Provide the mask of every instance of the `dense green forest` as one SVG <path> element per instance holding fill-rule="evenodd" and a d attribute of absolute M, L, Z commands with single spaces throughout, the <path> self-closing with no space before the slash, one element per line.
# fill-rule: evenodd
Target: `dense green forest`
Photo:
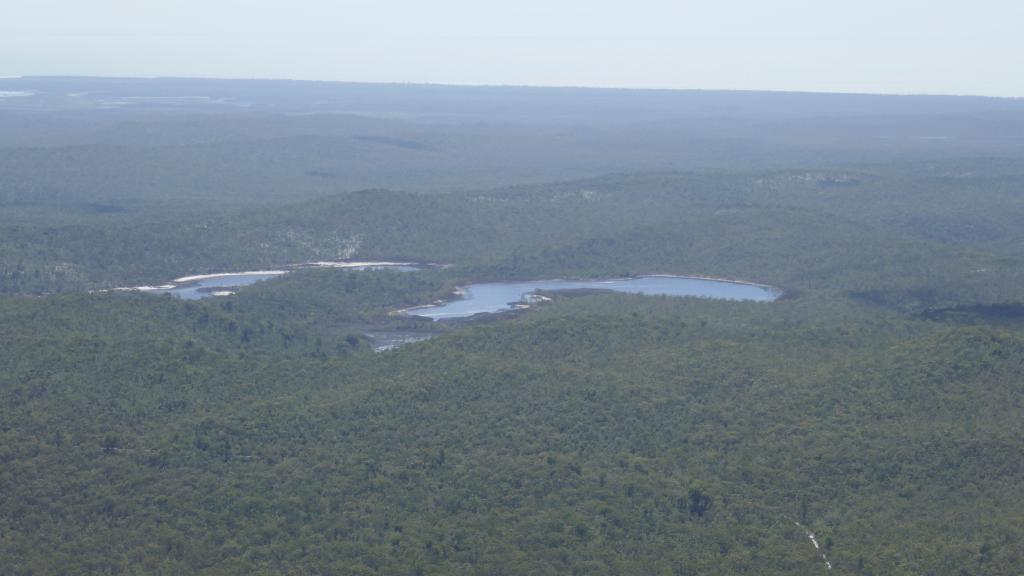
<path fill-rule="evenodd" d="M 1 113 L 0 176 L 0 573 L 7 575 L 498 574 L 1014 575 L 1024 566 L 1024 260 L 1024 169 L 1017 146 L 1015 103 L 920 99 L 913 101 L 742 95 L 577 93 L 538 95 L 515 89 L 485 94 L 415 88 L 305 86 L 326 109 L 292 116 L 306 106 L 287 84 L 253 87 L 248 111 L 75 110 L 40 81 L 41 100 Z M 770 303 L 596 293 L 562 293 L 528 310 L 441 322 L 399 314 L 402 309 L 451 297 L 455 287 L 476 281 L 620 277 L 654 273 L 688 274 L 748 280 L 778 286 L 784 296 Z M 418 271 L 303 269 L 241 289 L 235 295 L 194 300 L 107 288 L 160 283 L 185 275 L 352 259 L 434 263 Z M 872 129 L 906 135 L 924 127 L 959 135 L 957 141 L 875 140 Z M 659 119 L 673 137 L 640 146 L 638 133 Z M 422 340 L 379 353 L 379 335 L 398 334 Z M 757 118 L 715 116 L 754 103 Z M 560 166 L 576 145 L 590 150 L 578 164 Z M 97 98 L 117 98 L 123 89 L 97 83 Z M 709 139 L 680 144 L 680 126 Z M 578 101 L 579 113 L 539 114 Z M 774 157 L 770 132 L 785 123 Z M 480 147 L 496 134 L 505 136 L 493 150 Z M 509 161 L 489 155 L 504 145 Z M 203 90 L 235 90 L 210 81 Z"/>
<path fill-rule="evenodd" d="M 316 310 L 287 324 L 256 313 L 272 294 L 246 302 L 240 297 L 196 303 L 143 295 L 64 296 L 9 305 L 4 313 L 2 468 L 3 553 L 9 573 L 415 573 L 712 573 L 793 574 L 819 570 L 821 562 L 796 520 L 816 531 L 837 571 L 854 574 L 1013 573 L 1020 563 L 1021 385 L 1024 340 L 1015 329 L 940 323 L 809 298 L 765 305 L 617 295 L 571 298 L 518 317 L 457 329 L 441 338 L 382 354 L 367 352 L 357 339 L 320 331 Z"/>

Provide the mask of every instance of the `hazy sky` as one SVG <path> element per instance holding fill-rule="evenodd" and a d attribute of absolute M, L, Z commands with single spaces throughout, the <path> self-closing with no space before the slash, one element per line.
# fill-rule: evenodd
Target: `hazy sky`
<path fill-rule="evenodd" d="M 501 84 L 979 94 L 1024 97 L 1024 0 L 501 0 L 0 0 L 0 75 L 88 75 L 242 77 L 481 84 Z"/>

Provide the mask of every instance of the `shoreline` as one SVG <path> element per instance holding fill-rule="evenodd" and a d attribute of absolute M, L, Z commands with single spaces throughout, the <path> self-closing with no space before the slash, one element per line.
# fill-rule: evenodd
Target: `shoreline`
<path fill-rule="evenodd" d="M 537 280 L 517 280 L 473 282 L 456 286 L 447 299 L 441 299 L 429 304 L 424 304 L 392 311 L 396 314 L 428 318 L 437 321 L 447 317 L 437 317 L 414 314 L 413 311 L 440 307 L 455 301 L 466 300 L 468 295 L 467 288 L 474 285 L 501 284 L 520 284 L 555 282 L 585 282 L 608 283 L 623 282 L 648 278 L 665 278 L 714 282 L 759 288 L 773 294 L 773 301 L 780 299 L 786 294 L 786 290 L 775 286 L 751 281 L 708 276 L 654 273 L 634 276 L 602 279 L 570 279 L 560 278 Z M 529 309 L 532 302 L 517 302 L 517 307 L 499 311 L 498 313 L 519 309 Z M 525 292 L 521 298 L 525 299 L 531 292 Z"/>
<path fill-rule="evenodd" d="M 339 269 L 352 268 L 368 268 L 377 267 L 382 268 L 404 266 L 417 266 L 421 264 L 406 262 L 377 261 L 313 261 L 286 265 L 284 269 L 229 272 L 184 276 L 171 281 L 175 287 L 185 284 L 209 279 L 227 277 L 253 275 L 284 275 L 296 270 L 315 268 L 335 268 Z"/>
<path fill-rule="evenodd" d="M 255 275 L 279 276 L 303 269 L 350 269 L 404 267 L 426 267 L 431 265 L 411 262 L 371 261 L 314 261 L 285 265 L 283 269 L 259 270 L 189 275 L 173 279 L 166 284 L 117 287 L 98 291 L 138 291 L 143 292 L 171 290 L 207 280 Z"/>
<path fill-rule="evenodd" d="M 300 269 L 308 267 L 319 268 L 343 268 L 384 267 L 411 266 L 423 265 L 411 262 L 373 261 L 358 262 L 336 261 L 315 261 L 291 265 L 289 266 L 296 269 Z"/>
<path fill-rule="evenodd" d="M 254 275 L 272 275 L 274 276 L 286 274 L 290 271 L 284 270 L 262 270 L 258 271 L 230 272 L 188 276 L 175 279 L 171 281 L 176 288 L 182 285 L 209 279 L 243 276 Z"/>
<path fill-rule="evenodd" d="M 704 280 L 751 286 L 777 291 L 780 295 L 785 292 L 783 289 L 772 285 L 751 281 L 720 277 L 697 275 L 654 274 L 641 275 L 633 278 L 654 277 L 663 277 Z"/>

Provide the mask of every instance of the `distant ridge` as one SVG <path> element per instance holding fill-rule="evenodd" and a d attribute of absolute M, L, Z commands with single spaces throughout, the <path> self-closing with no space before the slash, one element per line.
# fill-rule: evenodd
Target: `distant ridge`
<path fill-rule="evenodd" d="M 980 96 L 912 95 L 716 90 L 696 90 L 509 86 L 472 86 L 433 84 L 369 83 L 295 80 L 156 78 L 46 77 L 0 78 L 0 90 L 34 90 L 45 104 L 44 108 L 77 108 L 99 99 L 207 97 L 211 101 L 243 106 L 248 110 L 286 112 L 309 111 L 442 116 L 492 116 L 501 117 L 584 118 L 599 117 L 609 120 L 630 121 L 665 117 L 691 119 L 728 117 L 769 120 L 791 118 L 970 114 L 1024 110 L 1024 99 Z M 11 102 L 0 102 L 1 109 L 11 106 Z"/>

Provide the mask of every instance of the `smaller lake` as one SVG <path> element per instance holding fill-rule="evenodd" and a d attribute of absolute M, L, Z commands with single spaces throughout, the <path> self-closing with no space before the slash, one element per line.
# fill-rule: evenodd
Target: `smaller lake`
<path fill-rule="evenodd" d="M 524 305 L 529 295 L 536 291 L 593 290 L 604 290 L 630 294 L 701 297 L 718 299 L 768 302 L 776 300 L 780 295 L 780 291 L 769 286 L 700 278 L 669 276 L 645 276 L 634 278 L 586 281 L 558 280 L 483 283 L 469 285 L 460 289 L 461 298 L 440 304 L 417 307 L 406 310 L 406 314 L 438 320 L 469 317 L 476 314 L 508 311 Z"/>
<path fill-rule="evenodd" d="M 239 274 L 217 276 L 195 280 L 170 287 L 160 287 L 145 291 L 156 294 L 166 293 L 188 300 L 196 300 L 212 296 L 233 293 L 237 288 L 249 285 L 281 275 L 283 272 L 268 272 L 238 273 Z"/>
<path fill-rule="evenodd" d="M 239 288 L 250 285 L 301 269 L 341 269 L 357 271 L 376 270 L 391 270 L 403 272 L 410 272 L 420 270 L 420 266 L 410 264 L 386 262 L 316 262 L 291 266 L 289 270 L 275 270 L 211 274 L 179 278 L 164 286 L 145 286 L 117 290 L 134 290 L 157 294 L 169 294 L 188 300 L 196 300 L 214 296 L 224 296 L 232 294 Z"/>

